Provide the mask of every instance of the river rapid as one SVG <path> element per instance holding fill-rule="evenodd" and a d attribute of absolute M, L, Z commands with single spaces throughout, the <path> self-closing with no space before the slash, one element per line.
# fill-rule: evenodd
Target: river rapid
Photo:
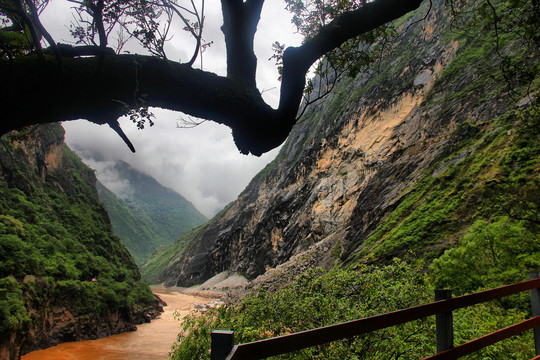
<path fill-rule="evenodd" d="M 155 293 L 168 304 L 159 318 L 153 320 L 149 323 L 138 325 L 137 331 L 124 333 L 101 339 L 94 340 L 64 343 L 47 349 L 35 351 L 23 356 L 21 360 L 154 360 L 161 360 L 165 359 L 180 330 L 180 322 L 174 318 L 174 313 L 178 312 L 181 318 L 185 316 L 194 308 L 196 303 L 209 303 L 212 299 L 182 294 L 174 292 L 157 292 Z"/>

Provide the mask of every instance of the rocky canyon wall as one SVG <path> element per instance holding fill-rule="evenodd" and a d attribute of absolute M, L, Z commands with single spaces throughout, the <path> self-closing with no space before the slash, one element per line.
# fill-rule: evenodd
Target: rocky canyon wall
<path fill-rule="evenodd" d="M 487 88 L 464 92 L 469 86 L 490 76 L 489 72 L 480 72 L 480 63 L 496 68 L 499 61 L 491 54 L 489 58 L 470 57 L 470 53 L 477 51 L 478 43 L 465 36 L 454 33 L 450 25 L 449 10 L 442 1 L 435 1 L 432 8 L 423 7 L 414 15 L 395 25 L 400 38 L 391 51 L 368 71 L 353 78 L 344 78 L 330 94 L 308 109 L 296 126 L 275 160 L 256 176 L 242 194 L 209 224 L 179 241 L 175 250 L 168 253 L 164 270 L 152 280 L 163 281 L 168 285 L 188 286 L 199 283 L 225 270 L 242 274 L 251 279 L 305 251 L 315 244 L 324 242 L 327 253 L 321 261 L 333 257 L 345 261 L 358 252 L 369 253 L 365 240 L 400 203 L 427 168 L 454 146 L 456 131 L 468 123 L 474 126 L 487 122 L 510 106 L 507 98 L 496 93 L 486 98 Z M 390 258 L 407 252 L 407 248 L 396 247 L 381 256 Z"/>

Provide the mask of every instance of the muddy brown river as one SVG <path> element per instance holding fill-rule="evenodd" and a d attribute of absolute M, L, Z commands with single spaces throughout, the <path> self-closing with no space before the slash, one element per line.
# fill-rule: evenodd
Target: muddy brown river
<path fill-rule="evenodd" d="M 153 320 L 149 323 L 138 325 L 137 331 L 124 333 L 96 340 L 63 343 L 47 349 L 35 351 L 23 356 L 21 360 L 154 360 L 161 360 L 165 359 L 180 330 L 180 322 L 174 319 L 174 314 L 177 310 L 182 317 L 188 314 L 196 303 L 208 303 L 212 299 L 181 294 L 173 292 L 155 292 L 168 304 L 159 318 Z"/>

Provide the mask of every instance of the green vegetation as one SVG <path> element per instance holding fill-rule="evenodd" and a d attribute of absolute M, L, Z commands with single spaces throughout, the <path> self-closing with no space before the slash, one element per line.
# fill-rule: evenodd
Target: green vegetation
<path fill-rule="evenodd" d="M 394 264 L 382 267 L 371 267 L 363 266 L 355 270 L 336 270 L 326 273 L 319 269 L 312 269 L 303 274 L 295 281 L 272 293 L 262 288 L 238 304 L 229 304 L 214 310 L 202 317 L 197 314 L 185 318 L 182 325 L 184 332 L 179 335 L 177 344 L 174 348 L 172 359 L 206 359 L 210 343 L 210 332 L 214 329 L 227 329 L 235 331 L 235 342 L 242 343 L 309 329 L 416 305 L 428 300 L 425 295 L 429 286 L 422 275 L 404 263 L 398 261 Z M 342 358 L 367 358 L 379 352 L 402 353 L 409 342 L 415 350 L 410 354 L 413 359 L 429 351 L 424 344 L 432 331 L 426 320 L 415 324 L 410 324 L 377 332 L 373 337 L 365 336 L 303 351 L 286 358 L 318 358 L 337 359 Z M 411 332 L 416 333 L 409 338 Z M 417 331 L 417 326 L 422 329 Z"/>
<path fill-rule="evenodd" d="M 528 272 L 533 269 L 540 269 L 540 232 L 535 233 L 528 229 L 523 221 L 514 221 L 507 217 L 501 217 L 489 223 L 484 220 L 478 220 L 463 237 L 458 245 L 448 250 L 440 257 L 434 260 L 431 269 L 435 283 L 438 287 L 456 289 L 458 295 L 471 292 L 480 289 L 487 289 L 526 280 Z M 523 293 L 519 302 L 512 298 L 510 304 L 515 307 L 519 303 L 526 313 L 529 306 L 529 293 Z"/>
<path fill-rule="evenodd" d="M 98 181 L 96 184 L 100 200 L 104 205 L 110 217 L 113 228 L 115 234 L 118 235 L 138 264 L 141 264 L 146 258 L 150 254 L 157 248 L 170 242 L 164 239 L 159 235 L 147 224 L 145 220 L 135 215 L 128 205 Z"/>
<path fill-rule="evenodd" d="M 456 127 L 444 151 L 401 195 L 396 207 L 347 260 L 346 264 L 332 270 L 311 269 L 276 290 L 261 287 L 238 303 L 231 303 L 202 315 L 195 314 L 186 318 L 171 357 L 177 359 L 207 358 L 212 329 L 234 329 L 237 342 L 247 342 L 373 315 L 430 302 L 435 287 L 451 287 L 456 295 L 524 280 L 529 269 L 540 267 L 540 116 L 538 100 L 524 110 L 508 110 L 510 97 L 502 93 L 503 89 L 521 97 L 538 86 L 537 52 L 517 51 L 516 42 L 521 39 L 530 44 L 528 50 L 538 48 L 537 12 L 521 10 L 530 1 L 517 0 L 509 2 L 494 1 L 501 11 L 513 12 L 518 7 L 524 16 L 502 18 L 484 2 L 468 20 L 496 38 L 485 42 L 480 37 L 443 34 L 445 41 L 459 39 L 460 47 L 455 58 L 441 74 L 422 105 L 440 116 L 438 124 Z M 28 298 L 36 307 L 46 308 L 46 301 L 69 305 L 78 315 L 103 314 L 113 309 L 124 313 L 152 299 L 146 287 L 139 279 L 135 265 L 113 235 L 88 181 L 94 179 L 88 169 L 74 164 L 73 169 L 50 175 L 44 188 L 33 171 L 12 169 L 0 185 L 0 207 L 5 210 L 0 216 L 1 254 L 0 275 L 1 335 L 24 328 L 32 320 L 27 311 Z M 428 319 L 283 356 L 296 359 L 348 358 L 355 359 L 419 358 L 435 353 L 433 319 Z M 383 94 L 379 98 L 392 99 L 390 88 L 384 88 L 410 62 L 412 50 L 358 89 L 354 89 L 353 80 L 349 78 L 320 107 L 321 111 L 302 126 L 306 131 L 303 138 L 289 140 L 285 147 L 297 146 L 288 165 L 300 162 L 301 143 L 315 143 L 336 129 L 346 102 L 372 91 Z M 527 317 L 527 293 L 511 298 L 455 312 L 456 344 L 462 343 Z M 205 225 L 181 237 L 172 247 L 158 251 L 144 266 L 145 278 L 156 283 L 165 265 L 178 256 L 205 230 Z M 487 348 L 470 358 L 495 359 L 523 359 L 533 357 L 530 332 Z M 24 151 L 3 138 L 3 144 L 12 158 L 23 159 Z M 340 257 L 349 244 L 342 238 L 331 251 L 334 258 Z M 259 179 L 280 165 L 276 160 L 257 175 Z M 407 262 L 393 259 L 412 250 L 416 251 Z M 75 161 L 75 156 L 65 149 L 65 161 Z M 486 113 L 497 115 L 482 124 L 477 118 L 487 119 Z M 407 149 L 394 153 L 396 158 L 406 154 Z M 329 125 L 324 118 L 327 114 L 335 124 Z M 492 23 L 498 24 L 495 29 L 487 27 Z M 454 111 L 462 116 L 449 116 Z"/>
<path fill-rule="evenodd" d="M 391 264 L 382 266 L 372 265 L 360 265 L 353 269 L 335 269 L 325 273 L 322 269 L 311 269 L 277 291 L 271 291 L 261 288 L 238 303 L 226 305 L 202 315 L 197 313 L 184 318 L 182 324 L 183 330 L 173 348 L 172 359 L 207 359 L 210 346 L 210 332 L 215 329 L 235 330 L 235 343 L 243 343 L 370 316 L 431 302 L 433 295 L 433 286 L 428 276 L 422 272 L 423 263 L 394 260 Z M 435 354 L 435 325 L 433 317 L 390 328 L 277 357 L 291 359 L 418 359 Z M 509 311 L 493 303 L 455 312 L 456 344 L 460 344 L 523 319 L 523 315 L 513 310 Z M 533 356 L 532 335 L 526 334 L 505 341 L 490 347 L 470 359 L 525 359 Z"/>
<path fill-rule="evenodd" d="M 153 303 L 153 297 L 147 285 L 141 281 L 137 266 L 119 239 L 113 233 L 106 213 L 97 196 L 94 185 L 96 180 L 93 171 L 87 167 L 61 141 L 64 132 L 59 124 L 41 127 L 25 142 L 14 145 L 7 135 L 0 139 L 0 161 L 2 172 L 0 185 L 0 301 L 3 315 L 0 322 L 0 334 L 4 335 L 25 329 L 31 320 L 36 323 L 51 311 L 51 306 L 66 306 L 76 317 L 90 315 L 96 319 L 119 310 L 123 319 L 129 320 L 133 312 Z M 46 147 L 49 143 L 59 147 L 57 169 L 34 167 L 27 158 L 32 159 L 32 146 Z"/>
<path fill-rule="evenodd" d="M 13 331 L 21 330 L 24 326 L 30 322 L 30 318 L 27 312 L 23 296 L 23 292 L 17 281 L 12 278 L 9 277 L 0 279 L 0 337 L 3 339 L 7 338 Z"/>

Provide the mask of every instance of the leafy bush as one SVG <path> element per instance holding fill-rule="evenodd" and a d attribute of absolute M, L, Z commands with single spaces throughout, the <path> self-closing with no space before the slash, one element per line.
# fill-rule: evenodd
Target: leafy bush
<path fill-rule="evenodd" d="M 483 220 L 476 221 L 467 233 L 460 241 L 459 245 L 446 251 L 441 257 L 433 261 L 431 269 L 436 286 L 454 289 L 456 294 L 470 293 L 482 289 L 486 289 L 527 280 L 528 271 L 535 269 L 540 269 L 540 236 L 528 230 L 523 221 L 512 220 L 507 217 L 501 217 L 490 223 Z M 520 302 L 524 310 L 528 305 L 528 294 L 524 293 Z M 519 305 L 514 303 L 513 306 Z"/>
<path fill-rule="evenodd" d="M 225 305 L 204 315 L 192 314 L 182 321 L 183 330 L 173 348 L 172 359 L 207 359 L 210 346 L 210 332 L 215 329 L 227 329 L 235 331 L 235 342 L 242 343 L 328 325 L 405 308 L 431 301 L 431 288 L 424 275 L 420 271 L 421 263 L 410 265 L 397 260 L 391 265 L 378 267 L 363 265 L 353 270 L 336 269 L 326 273 L 320 269 L 310 269 L 290 284 L 275 292 L 268 291 L 263 288 L 248 296 L 241 303 Z M 434 352 L 434 345 L 426 339 L 434 337 L 432 326 L 428 319 L 382 330 L 373 333 L 303 350 L 283 357 L 297 359 L 308 358 L 312 359 L 377 358 L 378 354 L 384 353 L 386 358 L 396 358 L 405 354 L 411 358 L 419 358 Z"/>
<path fill-rule="evenodd" d="M 380 314 L 433 302 L 433 285 L 421 262 L 411 264 L 395 259 L 392 264 L 384 266 L 361 265 L 354 269 L 335 269 L 325 273 L 322 269 L 310 269 L 294 281 L 275 291 L 269 291 L 264 286 L 237 303 L 228 304 L 205 314 L 193 313 L 182 320 L 182 330 L 173 346 L 171 359 L 205 359 L 209 357 L 211 330 L 234 330 L 235 343 L 244 343 Z M 413 322 L 275 357 L 286 359 L 417 359 L 429 356 L 436 352 L 434 316 Z M 456 345 L 472 340 L 525 319 L 528 314 L 517 309 L 509 310 L 495 301 L 454 311 L 454 336 Z M 532 335 L 528 332 L 488 347 L 481 351 L 463 359 L 491 359 L 504 360 L 532 358 L 534 349 Z"/>
<path fill-rule="evenodd" d="M 501 306 L 496 301 L 456 310 L 453 315 L 454 325 L 454 344 L 459 345 L 514 324 L 522 321 L 528 318 L 528 313 L 513 309 L 508 309 Z M 532 330 L 518 335 L 489 346 L 475 353 L 459 359 L 486 360 L 501 360 L 532 359 L 534 356 L 534 347 Z"/>
<path fill-rule="evenodd" d="M 11 333 L 22 328 L 27 323 L 30 321 L 22 295 L 22 289 L 20 289 L 18 282 L 11 278 L 2 278 L 0 281 L 0 338 L 5 339 Z"/>

